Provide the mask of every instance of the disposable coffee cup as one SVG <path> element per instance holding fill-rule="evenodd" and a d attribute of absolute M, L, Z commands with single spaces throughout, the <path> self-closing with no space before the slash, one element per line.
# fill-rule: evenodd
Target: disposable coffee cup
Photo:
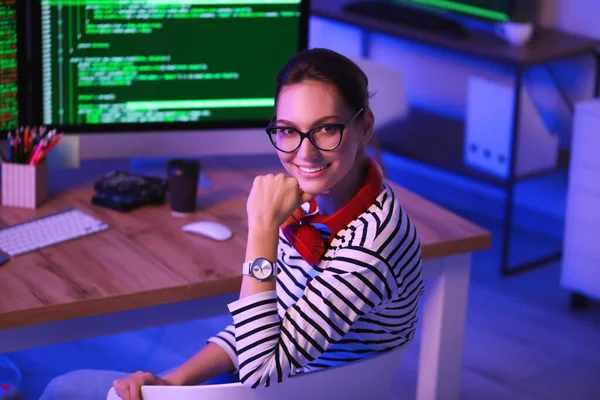
<path fill-rule="evenodd" d="M 197 190 L 201 168 L 200 161 L 189 159 L 175 159 L 169 161 L 167 167 L 167 181 L 169 198 L 172 214 L 178 216 L 189 214 L 196 210 L 197 194 Z"/>

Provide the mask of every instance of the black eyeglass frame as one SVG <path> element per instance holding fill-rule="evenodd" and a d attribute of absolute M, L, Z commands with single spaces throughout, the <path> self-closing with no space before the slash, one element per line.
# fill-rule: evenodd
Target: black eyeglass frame
<path fill-rule="evenodd" d="M 298 150 L 302 144 L 303 141 L 306 137 L 314 147 L 322 151 L 333 151 L 341 144 L 343 133 L 347 126 L 364 111 L 364 107 L 358 110 L 353 116 L 343 123 L 331 123 L 318 125 L 312 128 L 308 132 L 303 132 L 295 128 L 287 126 L 267 126 L 266 131 L 273 146 L 279 151 L 286 153 L 292 153 Z M 340 131 L 340 136 L 337 145 L 332 148 L 324 149 L 318 146 L 312 138 L 312 133 L 325 126 L 330 126 L 337 127 Z M 295 149 L 286 151 L 279 148 L 276 144 L 270 132 L 276 129 L 290 129 L 297 133 L 300 137 L 300 141 Z"/>

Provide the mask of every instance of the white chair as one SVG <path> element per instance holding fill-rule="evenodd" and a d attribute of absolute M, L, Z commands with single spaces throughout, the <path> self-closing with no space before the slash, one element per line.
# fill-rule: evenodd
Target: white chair
<path fill-rule="evenodd" d="M 253 389 L 238 383 L 192 386 L 142 386 L 142 392 L 143 400 L 198 400 L 202 399 L 221 400 L 327 400 L 335 399 L 356 400 L 372 399 L 377 400 L 385 400 L 389 398 L 391 384 L 398 367 L 400 359 L 404 353 L 406 348 L 402 348 L 337 367 L 308 373 L 299 374 L 267 388 L 261 388 Z M 112 388 L 108 394 L 107 400 L 120 400 Z"/>

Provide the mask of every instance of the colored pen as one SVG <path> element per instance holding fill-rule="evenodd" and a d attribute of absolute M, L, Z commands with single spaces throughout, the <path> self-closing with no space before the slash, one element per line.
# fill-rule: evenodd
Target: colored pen
<path fill-rule="evenodd" d="M 46 143 L 46 139 L 44 138 L 40 140 L 35 149 L 29 157 L 28 161 L 27 159 L 27 164 L 34 165 L 35 165 L 34 162 L 36 158 L 41 152 Z"/>
<path fill-rule="evenodd" d="M 52 140 L 40 154 L 34 159 L 33 164 L 33 165 L 37 165 L 46 155 L 58 142 L 62 137 L 62 133 L 53 138 Z"/>
<path fill-rule="evenodd" d="M 29 152 L 30 136 L 29 127 L 26 127 L 24 131 L 23 138 L 23 146 L 24 154 L 27 154 L 28 150 Z"/>
<path fill-rule="evenodd" d="M 13 161 L 12 154 L 12 136 L 11 132 L 8 132 L 7 138 L 8 156 L 8 162 L 12 162 Z"/>

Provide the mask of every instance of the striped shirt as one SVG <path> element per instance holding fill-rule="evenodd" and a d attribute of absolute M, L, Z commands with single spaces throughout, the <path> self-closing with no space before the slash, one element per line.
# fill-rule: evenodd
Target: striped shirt
<path fill-rule="evenodd" d="M 375 353 L 405 346 L 414 338 L 418 304 L 424 288 L 421 272 L 421 248 L 416 230 L 390 187 L 384 183 L 384 188 L 371 207 L 335 235 L 320 263 L 313 267 L 306 263 L 280 233 L 277 258 L 278 272 L 276 290 L 252 295 L 228 304 L 234 323 L 208 340 L 223 348 L 231 358 L 243 384 L 253 387 L 268 386 L 297 373 L 335 366 L 370 356 Z"/>

